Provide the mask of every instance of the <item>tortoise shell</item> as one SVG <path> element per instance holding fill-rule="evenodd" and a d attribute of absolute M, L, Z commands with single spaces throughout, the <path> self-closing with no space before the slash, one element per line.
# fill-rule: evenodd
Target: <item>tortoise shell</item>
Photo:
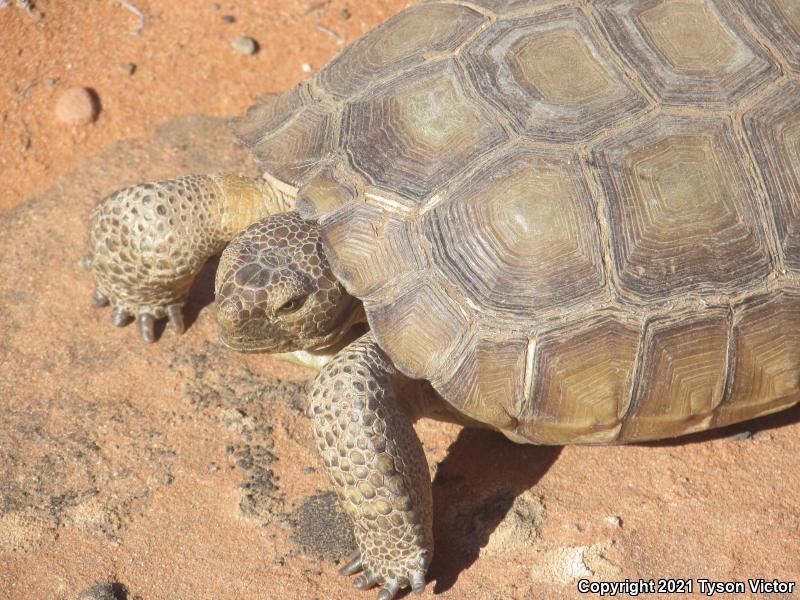
<path fill-rule="evenodd" d="M 334 271 L 350 293 L 363 300 L 372 331 L 395 365 L 409 377 L 428 379 L 439 393 L 462 412 L 521 441 L 562 444 L 636 441 L 673 436 L 739 421 L 787 408 L 800 400 L 800 4 L 794 0 L 601 0 L 595 1 L 479 0 L 469 3 L 429 2 L 407 9 L 350 45 L 321 71 L 286 94 L 265 98 L 237 124 L 238 133 L 270 175 L 296 193 L 301 214 L 319 220 Z"/>

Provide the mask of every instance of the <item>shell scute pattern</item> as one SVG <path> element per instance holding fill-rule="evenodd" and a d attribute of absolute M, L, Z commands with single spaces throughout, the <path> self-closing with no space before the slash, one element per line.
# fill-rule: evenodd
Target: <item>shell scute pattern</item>
<path fill-rule="evenodd" d="M 772 214 L 776 223 L 778 238 L 785 266 L 795 273 L 800 273 L 800 81 L 791 81 L 776 89 L 757 106 L 745 113 L 744 121 L 757 163 L 765 182 Z"/>
<path fill-rule="evenodd" d="M 467 47 L 464 53 L 466 68 L 480 93 L 506 115 L 523 135 L 543 142 L 573 142 L 591 138 L 599 131 L 648 109 L 648 101 L 612 62 L 608 53 L 596 39 L 580 10 L 562 8 L 552 12 L 502 21 Z"/>
<path fill-rule="evenodd" d="M 291 119 L 300 110 L 313 101 L 306 86 L 301 84 L 282 94 L 270 94 L 263 97 L 253 106 L 249 108 L 245 117 L 235 120 L 233 124 L 236 133 L 244 143 L 251 147 Z"/>
<path fill-rule="evenodd" d="M 760 30 L 765 37 L 772 41 L 790 67 L 796 74 L 800 74 L 800 5 L 794 0 L 760 0 L 743 2 L 742 7 Z"/>
<path fill-rule="evenodd" d="M 462 359 L 452 366 L 453 376 L 441 377 L 440 392 L 446 398 L 459 398 L 459 408 L 463 413 L 479 422 L 490 423 L 503 431 L 514 431 L 518 425 L 518 417 L 526 397 L 528 358 L 532 358 L 531 343 L 527 338 L 518 334 L 511 336 L 497 336 L 495 331 L 478 329 L 474 333 L 465 336 L 457 351 Z"/>
<path fill-rule="evenodd" d="M 533 388 L 528 394 L 529 401 L 523 403 L 519 416 L 518 434 L 537 443 L 557 443 L 566 438 L 583 443 L 604 443 L 616 440 L 629 404 L 628 392 L 634 379 L 634 370 L 639 347 L 641 323 L 626 314 L 599 314 L 577 323 L 557 327 L 540 335 L 537 340 L 531 381 Z"/>
<path fill-rule="evenodd" d="M 344 50 L 315 77 L 315 81 L 328 93 L 338 100 L 347 99 L 359 94 L 371 84 L 386 79 L 412 67 L 421 65 L 431 56 L 452 52 L 485 22 L 486 18 L 468 7 L 450 4 L 427 4 L 404 11 L 382 24 Z"/>
<path fill-rule="evenodd" d="M 435 271 L 422 278 L 415 275 L 408 277 L 394 290 L 365 303 L 370 326 L 384 351 L 392 358 L 403 373 L 413 378 L 428 378 L 450 363 L 450 357 L 458 341 L 467 335 L 471 316 L 451 294 L 443 293 L 443 279 Z"/>
<path fill-rule="evenodd" d="M 514 147 L 469 176 L 448 194 L 448 198 L 421 217 L 423 232 L 432 250 L 434 263 L 478 306 L 495 314 L 501 314 L 525 323 L 542 312 L 569 306 L 605 295 L 605 283 L 598 234 L 594 225 L 594 207 L 577 156 L 552 154 L 535 149 Z"/>
<path fill-rule="evenodd" d="M 726 385 L 728 344 L 731 326 L 731 311 L 722 307 L 711 307 L 700 314 L 683 314 L 656 318 L 648 322 L 643 342 L 642 359 L 630 408 L 630 418 L 625 424 L 621 437 L 627 440 L 645 440 L 657 435 L 682 435 L 707 428 L 714 410 L 722 401 Z"/>
<path fill-rule="evenodd" d="M 468 3 L 497 15 L 504 15 L 513 12 L 538 9 L 544 6 L 552 5 L 554 0 L 475 0 Z"/>
<path fill-rule="evenodd" d="M 729 119 L 661 116 L 596 147 L 594 155 L 608 202 L 608 211 L 615 270 L 621 293 L 636 299 L 664 300 L 695 292 L 736 292 L 768 276 L 772 268 L 757 192 L 757 183 L 748 177 L 748 159 L 734 135 Z"/>
<path fill-rule="evenodd" d="M 428 196 L 431 190 L 454 177 L 467 164 L 506 141 L 508 135 L 493 115 L 467 93 L 462 75 L 453 60 L 435 62 L 394 80 L 365 97 L 346 106 L 342 124 L 343 146 L 352 167 L 374 185 L 419 201 Z"/>
<path fill-rule="evenodd" d="M 766 414 L 788 408 L 800 399 L 800 373 L 797 368 L 800 363 L 800 332 L 796 326 L 800 315 L 800 295 L 797 288 L 749 298 L 737 305 L 734 312 L 735 319 L 732 337 L 733 346 L 731 372 L 725 397 L 714 414 L 714 426 L 721 426 L 746 419 L 756 411 Z"/>
<path fill-rule="evenodd" d="M 800 369 L 796 341 L 800 252 L 800 14 L 790 0 L 672 0 L 524 1 L 478 0 L 474 2 L 429 2 L 410 8 L 361 39 L 312 79 L 292 116 L 267 132 L 254 111 L 251 144 L 259 157 L 289 139 L 277 135 L 289 126 L 316 128 L 302 113 L 314 106 L 327 131 L 302 138 L 325 140 L 273 156 L 266 171 L 299 188 L 298 206 L 305 217 L 319 219 L 334 274 L 364 303 L 374 336 L 401 372 L 429 380 L 448 401 L 470 416 L 525 439 L 552 443 L 627 441 L 681 434 L 754 416 L 796 402 Z M 401 40 L 410 23 L 419 30 Z"/>
<path fill-rule="evenodd" d="M 296 185 L 308 181 L 316 172 L 320 164 L 325 162 L 333 153 L 337 145 L 337 115 L 330 107 L 320 102 L 315 102 L 297 111 L 286 123 L 270 134 L 262 137 L 250 146 L 266 170 L 272 175 L 283 181 L 291 181 Z"/>
<path fill-rule="evenodd" d="M 376 291 L 376 286 L 401 274 L 412 272 L 421 272 L 430 266 L 428 257 L 419 247 L 420 236 L 415 226 L 406 222 L 403 216 L 390 212 L 385 206 L 360 203 L 337 214 L 324 225 L 323 239 L 327 248 L 336 248 L 333 260 L 339 277 L 356 296 L 365 297 Z"/>
<path fill-rule="evenodd" d="M 750 34 L 739 15 L 735 0 L 607 0 L 598 4 L 602 22 L 610 39 L 664 104 L 708 103 L 714 105 L 730 105 L 749 92 L 778 76 L 778 67 Z"/>

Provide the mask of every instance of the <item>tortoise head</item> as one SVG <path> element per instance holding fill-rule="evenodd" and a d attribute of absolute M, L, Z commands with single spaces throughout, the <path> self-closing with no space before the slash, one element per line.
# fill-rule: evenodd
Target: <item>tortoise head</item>
<path fill-rule="evenodd" d="M 348 332 L 360 310 L 360 303 L 347 293 L 332 273 L 322 247 L 320 227 L 314 222 L 303 220 L 295 211 L 268 217 L 245 228 L 228 246 L 222 254 L 216 275 L 215 292 L 220 339 L 227 346 L 238 351 L 279 353 L 299 350 L 322 351 L 336 344 Z"/>

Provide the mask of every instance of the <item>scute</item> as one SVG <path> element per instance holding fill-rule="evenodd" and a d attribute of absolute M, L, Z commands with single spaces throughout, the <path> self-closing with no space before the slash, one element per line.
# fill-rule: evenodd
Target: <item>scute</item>
<path fill-rule="evenodd" d="M 775 44 L 792 70 L 796 73 L 800 73 L 800 4 L 795 0 L 759 0 L 742 2 L 741 6 L 761 30 L 763 34 Z"/>
<path fill-rule="evenodd" d="M 296 201 L 296 208 L 304 218 L 310 218 L 314 215 L 329 215 L 350 204 L 355 198 L 357 194 L 355 187 L 348 179 L 348 174 L 335 167 L 340 165 L 332 165 L 328 164 L 321 168 L 303 187 L 301 192 Z"/>
<path fill-rule="evenodd" d="M 427 257 L 415 242 L 420 236 L 412 224 L 406 224 L 404 215 L 392 213 L 380 205 L 361 203 L 337 214 L 326 223 L 323 234 L 323 242 L 326 248 L 335 248 L 334 258 L 337 277 L 351 293 L 363 299 L 371 297 L 386 283 L 405 274 L 424 271 L 428 265 Z"/>
<path fill-rule="evenodd" d="M 395 79 L 389 84 L 373 91 L 369 97 L 347 104 L 343 118 L 342 143 L 353 169 L 361 174 L 371 183 L 419 201 L 448 181 L 467 164 L 505 141 L 507 136 L 503 128 L 491 114 L 467 94 L 455 63 L 446 59 Z"/>
<path fill-rule="evenodd" d="M 536 9 L 536 8 L 552 4 L 554 0 L 477 0 L 470 3 L 475 5 L 501 15 L 511 12 Z"/>
<path fill-rule="evenodd" d="M 427 56 L 453 51 L 484 22 L 485 17 L 467 7 L 449 4 L 423 4 L 405 10 L 374 29 L 344 50 L 314 78 L 327 92 L 337 99 L 344 99 L 360 93 L 371 84 L 395 75 L 405 69 L 420 65 L 425 61 Z"/>
<path fill-rule="evenodd" d="M 600 247 L 591 197 L 578 158 L 573 155 L 549 154 L 538 149 L 514 147 L 468 176 L 433 208 L 421 217 L 423 232 L 433 252 L 434 264 L 462 294 L 489 315 L 504 315 L 527 323 L 543 311 L 568 307 L 600 295 L 606 290 Z"/>
<path fill-rule="evenodd" d="M 338 135 L 336 109 L 331 105 L 314 99 L 303 85 L 299 85 L 286 94 L 269 96 L 249 110 L 245 116 L 233 123 L 233 129 L 242 142 L 247 145 L 266 172 L 285 183 L 298 187 L 307 181 L 330 156 L 336 149 Z"/>
<path fill-rule="evenodd" d="M 779 70 L 749 33 L 739 17 L 734 2 L 726 0 L 607 0 L 598 4 L 601 19 L 611 40 L 663 102 L 676 105 L 698 102 L 702 103 L 730 105 L 760 85 L 777 78 Z"/>
<path fill-rule="evenodd" d="M 529 391 L 526 387 L 526 374 L 529 340 L 519 335 L 505 336 L 502 331 L 478 328 L 474 336 L 465 338 L 455 351 L 461 357 L 452 372 L 443 372 L 433 380 L 434 386 L 447 398 L 455 399 L 454 404 L 466 415 L 482 423 L 488 423 L 501 430 L 514 431 L 518 425 L 518 417 Z"/>
<path fill-rule="evenodd" d="M 521 409 L 516 433 L 536 443 L 551 444 L 578 443 L 602 443 L 616 440 L 629 405 L 642 326 L 633 316 L 600 314 L 585 321 L 558 327 L 542 335 L 536 341 L 532 397 Z"/>
<path fill-rule="evenodd" d="M 765 181 L 785 264 L 788 269 L 800 274 L 800 83 L 789 82 L 774 91 L 758 105 L 745 114 L 744 121 L 760 169 Z"/>
<path fill-rule="evenodd" d="M 502 21 L 468 46 L 464 54 L 466 68 L 482 95 L 489 100 L 514 123 L 518 131 L 533 139 L 550 142 L 572 142 L 590 138 L 601 129 L 609 127 L 646 109 L 649 104 L 612 61 L 609 54 L 595 38 L 581 13 L 575 10 L 561 10 Z"/>
<path fill-rule="evenodd" d="M 469 319 L 464 309 L 443 290 L 444 286 L 435 273 L 424 277 L 414 276 L 406 278 L 398 289 L 384 294 L 382 298 L 365 303 L 370 326 L 380 344 L 402 372 L 413 378 L 428 378 L 439 370 L 448 358 L 456 343 L 466 335 L 469 325 Z"/>
<path fill-rule="evenodd" d="M 247 113 L 241 118 L 233 120 L 232 129 L 245 145 L 252 146 L 286 123 L 291 118 L 302 108 L 313 101 L 306 86 L 299 84 L 286 93 L 278 94 L 270 94 L 260 98 L 256 104 L 248 109 Z"/>
<path fill-rule="evenodd" d="M 796 326 L 800 320 L 800 294 L 796 289 L 748 299 L 735 309 L 733 378 L 731 384 L 714 417 L 714 426 L 722 426 L 788 408 L 800 401 L 800 329 Z"/>
<path fill-rule="evenodd" d="M 711 307 L 700 315 L 682 314 L 655 319 L 647 324 L 641 365 L 637 379 L 637 388 L 620 437 L 626 441 L 638 441 L 662 437 L 683 435 L 707 428 L 713 416 L 713 411 L 722 400 L 726 384 L 729 331 L 731 327 L 728 309 Z"/>
<path fill-rule="evenodd" d="M 688 294 L 734 293 L 767 278 L 772 266 L 765 234 L 765 219 L 759 208 L 756 183 L 749 175 L 748 160 L 727 119 L 661 116 L 596 147 L 594 155 L 606 196 L 614 267 L 622 293 L 634 301 L 680 298 Z"/>

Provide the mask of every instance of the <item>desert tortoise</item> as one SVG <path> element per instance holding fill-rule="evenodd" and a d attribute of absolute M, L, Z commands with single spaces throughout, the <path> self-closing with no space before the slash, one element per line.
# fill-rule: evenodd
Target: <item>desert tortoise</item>
<path fill-rule="evenodd" d="M 628 442 L 675 436 L 768 414 L 796 404 L 800 391 L 800 7 L 794 0 L 600 0 L 596 1 L 480 0 L 429 2 L 409 8 L 353 43 L 317 74 L 287 93 L 267 97 L 235 125 L 238 134 L 264 166 L 263 180 L 230 176 L 191 176 L 128 188 L 110 196 L 91 216 L 91 261 L 97 305 L 113 303 L 115 324 L 137 315 L 144 339 L 153 340 L 153 320 L 166 315 L 178 331 L 189 284 L 203 262 L 244 229 L 222 256 L 216 282 L 221 339 L 233 347 L 251 351 L 339 353 L 320 370 L 309 400 L 315 436 L 336 491 L 353 520 L 361 553 L 343 571 L 365 570 L 354 582 L 357 587 L 383 586 L 378 598 L 390 598 L 404 585 L 420 592 L 432 553 L 430 480 L 425 458 L 410 421 L 423 414 L 494 428 L 516 441 L 544 444 Z M 348 345 L 347 331 L 366 317 L 370 331 Z"/>

